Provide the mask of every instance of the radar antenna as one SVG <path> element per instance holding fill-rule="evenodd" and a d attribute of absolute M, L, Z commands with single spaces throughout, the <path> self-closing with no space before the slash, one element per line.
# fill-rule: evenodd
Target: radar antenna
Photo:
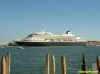
<path fill-rule="evenodd" d="M 66 26 L 68 24 L 64 24 L 64 31 L 65 33 L 67 29 Z"/>

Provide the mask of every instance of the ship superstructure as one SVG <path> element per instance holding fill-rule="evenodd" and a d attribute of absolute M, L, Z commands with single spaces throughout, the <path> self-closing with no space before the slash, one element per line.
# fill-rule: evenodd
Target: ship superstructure
<path fill-rule="evenodd" d="M 83 40 L 82 41 L 80 37 L 75 35 L 71 32 L 70 31 L 66 31 L 65 33 L 58 35 L 54 35 L 53 33 L 49 32 L 40 32 L 31 34 L 27 36 L 27 37 L 20 41 L 16 41 L 17 44 L 20 45 L 26 45 L 31 46 L 29 45 L 34 46 L 43 46 L 41 45 L 46 46 L 71 46 L 75 45 L 78 46 L 83 45 L 87 45 L 87 41 Z"/>

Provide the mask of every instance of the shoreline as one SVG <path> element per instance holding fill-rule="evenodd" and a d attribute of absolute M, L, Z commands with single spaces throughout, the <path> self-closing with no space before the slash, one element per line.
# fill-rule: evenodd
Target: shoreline
<path fill-rule="evenodd" d="M 8 44 L 3 44 L 5 45 L 0 45 L 0 48 L 5 48 L 9 46 Z"/>

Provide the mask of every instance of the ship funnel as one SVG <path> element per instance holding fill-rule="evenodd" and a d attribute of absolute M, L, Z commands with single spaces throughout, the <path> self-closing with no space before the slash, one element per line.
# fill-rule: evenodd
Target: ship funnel
<path fill-rule="evenodd" d="M 67 34 L 68 34 L 72 31 L 67 30 L 69 31 L 64 32 Z"/>

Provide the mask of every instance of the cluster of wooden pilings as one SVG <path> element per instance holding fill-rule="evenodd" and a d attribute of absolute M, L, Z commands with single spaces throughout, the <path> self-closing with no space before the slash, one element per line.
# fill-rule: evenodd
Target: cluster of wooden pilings
<path fill-rule="evenodd" d="M 48 55 L 47 57 L 46 55 L 46 74 L 51 74 L 49 73 L 53 74 L 56 74 L 56 67 L 55 60 L 55 56 L 52 56 Z M 67 66 L 66 57 L 65 56 L 61 56 L 61 72 L 62 70 L 61 74 L 68 74 L 67 70 Z M 86 60 L 86 56 L 84 55 L 83 54 L 82 59 L 81 72 L 77 74 L 88 74 L 88 72 L 89 72 L 91 71 L 89 71 L 85 68 L 87 67 Z M 97 61 L 96 59 L 97 63 L 97 70 L 93 72 L 95 72 L 96 73 L 92 73 L 92 70 L 91 72 L 92 74 L 100 74 L 100 60 L 98 56 L 97 57 Z M 52 71 L 51 69 L 52 72 L 50 72 L 50 57 L 51 57 L 52 65 L 51 63 L 52 67 Z"/>
<path fill-rule="evenodd" d="M 55 57 L 56 56 L 51 56 L 48 54 L 45 59 L 46 60 L 45 63 L 46 69 L 45 67 L 46 71 L 45 69 L 46 73 L 44 74 L 56 74 L 56 65 L 55 60 L 56 62 Z M 11 61 L 10 56 L 11 56 L 9 52 L 8 52 L 6 56 L 2 56 L 1 63 L 1 74 L 10 74 L 10 59 Z M 67 69 L 68 67 L 67 66 L 66 57 L 65 56 L 61 56 L 61 74 L 68 74 Z M 87 74 L 87 72 L 86 65 L 87 67 L 86 62 L 86 57 L 84 54 L 82 57 L 82 62 L 81 69 L 83 70 L 80 70 L 84 72 L 80 73 L 81 74 Z M 100 60 L 98 56 L 97 57 L 97 61 L 96 59 L 97 63 L 97 71 L 99 71 L 95 74 L 100 74 Z M 52 68 L 50 68 L 51 65 Z M 50 64 L 50 62 L 51 62 L 51 63 Z M 53 70 L 50 70 L 51 69 Z M 50 71 L 51 71 L 51 72 L 50 73 Z"/>

